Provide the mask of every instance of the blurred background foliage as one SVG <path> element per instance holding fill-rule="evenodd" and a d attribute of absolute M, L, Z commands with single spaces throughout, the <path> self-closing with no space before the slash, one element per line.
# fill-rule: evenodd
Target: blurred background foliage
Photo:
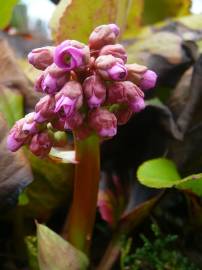
<path fill-rule="evenodd" d="M 1 170 L 0 181 L 0 227 L 0 269 L 27 269 L 38 270 L 36 238 L 34 219 L 46 224 L 53 230 L 60 233 L 71 200 L 74 165 L 67 163 L 60 164 L 52 159 L 40 160 L 32 155 L 25 149 L 16 153 L 9 153 L 5 144 L 7 132 L 14 122 L 33 109 L 35 103 L 41 97 L 33 91 L 33 83 L 38 74 L 26 61 L 26 55 L 31 49 L 49 44 L 56 44 L 66 39 L 77 39 L 87 43 L 87 37 L 96 25 L 112 22 L 116 22 L 121 28 L 121 42 L 126 46 L 129 57 L 128 61 L 143 64 L 156 71 L 159 77 L 157 87 L 147 94 L 147 106 L 145 110 L 132 118 L 128 124 L 119 128 L 118 136 L 101 144 L 101 175 L 97 217 L 93 243 L 91 269 L 99 264 L 97 270 L 119 269 L 118 258 L 121 250 L 127 249 L 121 238 L 133 237 L 135 244 L 130 246 L 130 256 L 138 245 L 141 246 L 139 232 L 148 234 L 151 220 L 157 223 L 164 234 L 179 234 L 175 248 L 197 265 L 195 269 L 202 269 L 202 261 L 201 257 L 202 219 L 201 213 L 202 207 L 201 197 L 202 139 L 201 111 L 202 97 L 202 58 L 200 54 L 202 49 L 202 14 L 191 14 L 202 9 L 200 2 L 188 0 L 89 0 L 88 5 L 82 0 L 41 1 L 37 0 L 30 1 L 0 0 L 0 83 L 0 166 Z M 50 263 L 56 260 L 52 243 L 65 244 L 45 227 L 39 227 L 40 241 L 40 254 L 46 255 L 47 250 L 43 250 L 43 246 L 49 245 L 53 248 Z M 68 150 L 73 150 L 72 135 L 66 134 L 66 145 Z M 125 269 L 133 269 L 124 257 Z M 149 161 L 145 165 L 144 161 L 160 157 L 165 159 Z M 72 258 L 80 256 L 73 249 Z M 147 268 L 133 268 L 136 269 L 153 269 L 152 264 Z M 172 166 L 165 158 L 172 159 Z M 138 182 L 137 178 L 145 185 L 150 187 L 145 187 Z M 46 264 L 42 269 L 51 269 Z M 184 183 L 177 183 L 182 178 Z M 64 257 L 67 251 L 64 247 Z M 168 187 L 172 189 L 163 190 Z"/>

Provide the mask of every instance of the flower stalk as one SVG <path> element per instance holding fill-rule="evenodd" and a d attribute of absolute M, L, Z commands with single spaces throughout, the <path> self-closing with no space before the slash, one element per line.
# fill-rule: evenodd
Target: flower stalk
<path fill-rule="evenodd" d="M 91 136 L 83 140 L 79 140 L 75 139 L 76 159 L 78 163 L 75 168 L 74 191 L 72 204 L 69 216 L 63 230 L 63 237 L 71 243 L 77 248 L 88 254 L 92 236 L 95 219 L 97 203 L 98 188 L 100 175 L 100 164 L 99 141 L 99 137 L 95 135 L 91 135 Z"/>

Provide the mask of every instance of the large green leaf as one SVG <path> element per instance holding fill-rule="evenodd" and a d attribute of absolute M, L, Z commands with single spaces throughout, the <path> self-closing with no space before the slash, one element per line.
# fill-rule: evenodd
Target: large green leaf
<path fill-rule="evenodd" d="M 11 19 L 12 15 L 13 9 L 17 3 L 19 1 L 17 0 L 0 0 L 0 29 L 4 29 L 9 23 Z"/>
<path fill-rule="evenodd" d="M 57 234 L 51 230 L 47 227 L 43 225 L 38 224 L 37 227 L 38 249 L 38 257 L 40 268 L 42 270 L 71 270 L 83 270 L 87 269 L 89 262 L 87 256 L 79 250 L 73 247 L 70 243 L 66 241 Z"/>
<path fill-rule="evenodd" d="M 63 14 L 60 19 L 57 33 L 57 37 L 56 39 L 58 43 L 66 39 L 74 39 L 79 40 L 83 42 L 87 42 L 89 35 L 94 28 L 99 25 L 111 22 L 111 23 L 116 21 L 117 7 L 117 0 L 102 0 L 104 1 L 96 0 L 88 0 L 88 4 L 80 0 L 74 0 L 70 1 L 61 0 L 66 2 L 66 6 L 65 11 L 62 6 Z"/>
<path fill-rule="evenodd" d="M 144 5 L 143 20 L 144 24 L 151 24 L 162 20 L 166 18 L 180 16 L 184 15 L 189 14 L 190 7 L 191 3 L 191 0 L 152 0 L 154 1 L 148 0 L 144 0 Z"/>
<path fill-rule="evenodd" d="M 144 162 L 138 169 L 137 173 L 137 177 L 142 184 L 150 187 L 159 188 L 171 187 L 176 184 L 180 180 L 180 176 L 174 163 L 170 160 L 169 160 L 162 158 L 158 158 L 160 159 L 155 159 Z"/>

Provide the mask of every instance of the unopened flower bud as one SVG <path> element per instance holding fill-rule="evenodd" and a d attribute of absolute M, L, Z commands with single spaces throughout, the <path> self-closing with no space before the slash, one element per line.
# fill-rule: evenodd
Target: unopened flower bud
<path fill-rule="evenodd" d="M 93 75 L 91 76 L 86 78 L 83 84 L 83 87 L 84 95 L 90 108 L 94 108 L 98 107 L 105 101 L 106 95 L 106 88 L 103 82 L 99 76 L 97 75 Z"/>
<path fill-rule="evenodd" d="M 103 55 L 111 55 L 115 57 L 115 58 L 119 58 L 123 60 L 124 63 L 128 62 L 127 61 L 127 56 L 126 52 L 124 48 L 121 44 L 116 44 L 112 45 L 107 45 L 102 48 L 99 54 L 100 56 Z"/>
<path fill-rule="evenodd" d="M 61 90 L 61 91 L 56 94 L 55 99 L 56 101 L 55 112 L 60 113 L 64 116 L 69 117 L 82 106 L 83 100 L 83 96 L 81 84 L 75 81 L 70 81 L 68 82 L 67 82 Z"/>
<path fill-rule="evenodd" d="M 139 112 L 145 108 L 145 104 L 144 99 L 140 96 L 136 96 L 136 98 L 129 104 L 130 108 L 134 111 L 132 112 Z"/>
<path fill-rule="evenodd" d="M 95 66 L 99 74 L 105 79 L 119 81 L 125 80 L 127 76 L 127 70 L 122 59 L 113 57 L 112 55 L 102 55 L 97 58 L 95 62 Z"/>
<path fill-rule="evenodd" d="M 11 151 L 15 152 L 16 151 L 24 144 L 28 142 L 31 137 L 31 135 L 30 133 L 23 130 L 23 127 L 25 123 L 25 118 L 21 118 L 23 119 L 18 120 L 12 128 L 9 133 L 7 139 L 7 148 Z"/>
<path fill-rule="evenodd" d="M 74 40 L 66 40 L 56 47 L 54 55 L 54 61 L 57 66 L 68 71 L 77 69 L 85 67 L 85 65 L 89 63 L 90 57 L 90 52 L 88 47 L 84 44 Z"/>
<path fill-rule="evenodd" d="M 117 120 L 114 114 L 105 109 L 98 108 L 94 110 L 92 110 L 89 114 L 89 126 L 97 132 L 97 133 L 100 137 L 109 138 L 114 136 L 117 132 Z"/>
<path fill-rule="evenodd" d="M 136 84 L 143 90 L 147 90 L 152 88 L 155 86 L 157 78 L 157 76 L 155 72 L 151 70 L 148 70 L 147 67 L 141 65 L 135 64 L 130 64 L 126 65 L 128 73 L 127 80 L 129 80 Z"/>
<path fill-rule="evenodd" d="M 115 44 L 117 38 L 120 32 L 120 31 L 119 27 L 115 24 L 109 24 L 107 25 L 103 25 L 96 27 L 92 33 L 90 34 L 89 41 L 89 47 L 96 50 L 101 48 L 106 45 L 111 44 Z"/>
<path fill-rule="evenodd" d="M 26 132 L 24 133 L 34 134 L 38 132 L 38 128 L 37 127 L 38 125 L 35 120 L 35 112 L 32 112 L 28 114 L 24 117 L 24 123 L 22 129 L 22 131 Z"/>
<path fill-rule="evenodd" d="M 65 119 L 64 128 L 65 129 L 75 130 L 76 129 L 80 126 L 81 126 L 82 123 L 84 118 L 82 114 L 78 112 L 76 112 L 70 117 L 68 117 Z"/>
<path fill-rule="evenodd" d="M 129 81 L 125 81 L 123 82 L 116 82 L 110 85 L 108 91 L 108 102 L 111 104 L 127 104 L 133 111 L 134 112 L 139 112 L 141 107 L 143 110 L 144 94 L 140 88 L 131 82 Z M 139 104 L 139 108 L 138 106 L 137 104 Z"/>
<path fill-rule="evenodd" d="M 133 112 L 130 108 L 126 107 L 127 108 L 121 108 L 119 109 L 115 112 L 114 113 L 117 119 L 117 124 L 119 125 L 123 125 L 127 123 L 131 117 L 133 113 Z"/>
<path fill-rule="evenodd" d="M 69 79 L 70 75 L 69 73 L 59 68 L 54 64 L 53 64 L 50 66 L 40 75 L 35 84 L 35 87 L 36 91 L 44 92 L 45 93 L 50 94 L 54 94 L 60 90 Z"/>
<path fill-rule="evenodd" d="M 45 122 L 46 121 L 50 121 L 55 115 L 54 108 L 55 110 L 55 98 L 53 96 L 47 95 L 45 96 L 39 100 L 35 107 L 35 114 L 34 118 L 36 122 L 41 123 Z"/>
<path fill-rule="evenodd" d="M 53 63 L 53 56 L 54 48 L 56 47 L 48 46 L 46 47 L 38 48 L 31 51 L 28 55 L 28 59 L 29 63 L 33 65 L 36 68 L 40 70 L 44 70 L 50 65 Z"/>
<path fill-rule="evenodd" d="M 140 88 L 144 90 L 148 90 L 155 87 L 157 79 L 157 75 L 154 71 L 150 70 L 147 70 L 143 75 L 143 77 L 140 83 Z"/>
<path fill-rule="evenodd" d="M 32 139 L 29 145 L 29 148 L 33 154 L 37 156 L 42 158 L 47 156 L 50 151 L 53 144 L 53 137 L 47 132 L 40 132 L 42 133 L 35 134 Z"/>

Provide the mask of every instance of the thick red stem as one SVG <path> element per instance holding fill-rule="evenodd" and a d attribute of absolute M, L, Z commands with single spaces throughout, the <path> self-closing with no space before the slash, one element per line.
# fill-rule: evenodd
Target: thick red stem
<path fill-rule="evenodd" d="M 99 139 L 95 134 L 87 139 L 79 141 L 75 140 L 76 160 L 79 162 L 76 165 L 75 172 L 73 201 L 67 223 L 64 227 L 63 236 L 71 243 L 77 248 L 88 254 L 92 236 L 95 219 L 97 203 L 98 188 L 100 175 L 100 160 L 99 143 Z"/>

